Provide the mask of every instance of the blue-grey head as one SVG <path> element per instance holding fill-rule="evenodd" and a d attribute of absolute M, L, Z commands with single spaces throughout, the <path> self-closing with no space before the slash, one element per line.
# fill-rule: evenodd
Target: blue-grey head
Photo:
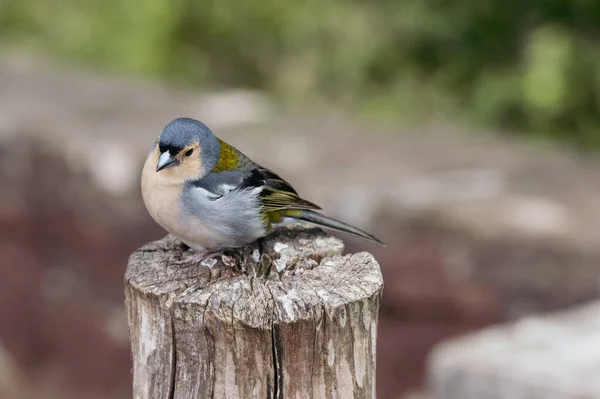
<path fill-rule="evenodd" d="M 220 149 L 220 142 L 208 127 L 201 122 L 194 119 L 181 117 L 174 120 L 167 124 L 162 131 L 157 141 L 158 157 L 156 167 L 156 173 L 170 168 L 169 173 L 174 173 L 186 179 L 200 178 L 213 169 L 219 159 Z"/>

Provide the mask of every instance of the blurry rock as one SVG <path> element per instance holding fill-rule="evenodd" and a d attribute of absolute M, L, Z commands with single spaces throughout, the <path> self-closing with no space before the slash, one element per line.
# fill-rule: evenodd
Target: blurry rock
<path fill-rule="evenodd" d="M 504 195 L 503 197 L 488 201 L 480 202 L 465 201 L 448 208 L 441 210 L 446 221 L 457 226 L 464 226 L 484 237 L 495 239 L 502 239 L 508 237 L 520 237 L 525 240 L 540 241 L 549 239 L 562 240 L 568 245 L 573 243 L 577 227 L 577 222 L 575 212 L 563 203 L 554 198 L 516 195 Z"/>
<path fill-rule="evenodd" d="M 473 323 L 463 322 L 453 322 L 430 320 L 420 320 L 413 318 L 404 319 L 398 315 L 393 316 L 386 314 L 384 309 L 381 316 L 378 330 L 377 363 L 377 398 L 387 398 L 392 399 L 403 398 L 402 393 L 419 391 L 423 384 L 426 355 L 433 346 L 441 340 L 479 327 Z M 383 303 L 386 303 L 385 293 Z"/>
<path fill-rule="evenodd" d="M 545 213 L 548 219 L 525 231 L 504 231 L 501 226 L 506 222 L 506 216 L 494 222 L 496 215 L 480 215 L 481 220 L 470 223 L 455 214 L 451 217 L 441 212 L 407 215 L 392 222 L 388 215 L 386 223 L 397 226 L 387 234 L 397 241 L 387 242 L 389 249 L 373 251 L 383 265 L 394 263 L 396 267 L 383 269 L 385 279 L 393 288 L 386 291 L 390 307 L 405 313 L 414 306 L 421 315 L 434 313 L 441 317 L 465 316 L 472 317 L 482 316 L 478 320 L 511 319 L 533 313 L 556 310 L 582 303 L 600 297 L 600 287 L 597 282 L 600 271 L 600 254 L 591 248 L 578 247 L 560 234 L 554 234 L 565 219 L 564 209 L 548 201 L 535 208 L 536 212 L 527 216 L 534 219 Z M 504 209 L 499 206 L 496 212 L 501 213 Z M 423 313 L 426 306 L 431 310 Z"/>
<path fill-rule="evenodd" d="M 527 317 L 511 324 L 488 328 L 480 332 L 444 342 L 435 348 L 430 357 L 428 370 L 429 384 L 435 399 L 547 399 L 600 398 L 600 302 L 594 302 L 571 310 L 544 316 Z"/>
<path fill-rule="evenodd" d="M 131 150 L 128 151 L 122 144 L 114 140 L 112 141 L 104 140 L 93 143 L 93 149 L 88 147 L 87 158 L 87 166 L 96 184 L 110 195 L 124 195 L 132 191 L 136 184 L 139 177 L 138 173 L 140 165 L 138 157 L 134 156 Z"/>
<path fill-rule="evenodd" d="M 434 399 L 431 395 L 426 392 L 422 391 L 412 391 L 400 396 L 400 399 Z"/>
<path fill-rule="evenodd" d="M 214 130 L 237 128 L 247 125 L 262 123 L 268 120 L 272 113 L 272 106 L 265 95 L 257 92 L 242 90 L 229 90 L 205 95 L 198 99 L 191 107 L 191 117 L 197 118 L 205 123 Z"/>
<path fill-rule="evenodd" d="M 508 225 L 520 230 L 531 235 L 543 235 L 550 236 L 554 235 L 558 236 L 565 235 L 571 232 L 572 224 L 572 219 L 570 213 L 564 205 L 555 200 L 546 198 L 524 197 L 519 198 L 512 198 L 507 201 L 507 206 L 502 212 L 506 219 Z"/>
<path fill-rule="evenodd" d="M 460 170 L 440 171 L 436 173 L 419 174 L 406 180 L 397 198 L 408 207 L 430 209 L 436 206 L 450 202 L 468 201 L 494 199 L 506 193 L 506 177 L 498 170 L 481 168 Z"/>
<path fill-rule="evenodd" d="M 6 351 L 4 347 L 0 344 L 0 397 L 5 398 L 16 398 L 19 392 L 21 392 L 23 384 L 22 378 L 16 366 L 10 356 Z"/>
<path fill-rule="evenodd" d="M 16 131 L 16 120 L 13 116 L 6 112 L 0 110 L 0 140 L 7 140 L 13 137 Z"/>
<path fill-rule="evenodd" d="M 115 342 L 125 346 L 129 346 L 130 342 L 129 331 L 127 321 L 127 317 L 124 308 L 115 306 L 108 312 L 105 323 L 105 327 L 108 334 Z"/>

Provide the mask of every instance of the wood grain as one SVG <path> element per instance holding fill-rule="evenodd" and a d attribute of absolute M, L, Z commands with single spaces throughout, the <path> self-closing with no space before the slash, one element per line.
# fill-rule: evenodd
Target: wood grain
<path fill-rule="evenodd" d="M 342 256 L 343 243 L 318 229 L 281 228 L 262 241 L 262 249 L 257 244 L 213 259 L 200 259 L 170 236 L 144 246 L 131 255 L 125 278 L 127 307 L 132 349 L 134 398 L 155 398 L 374 398 L 377 322 L 383 283 L 379 265 L 368 252 Z"/>

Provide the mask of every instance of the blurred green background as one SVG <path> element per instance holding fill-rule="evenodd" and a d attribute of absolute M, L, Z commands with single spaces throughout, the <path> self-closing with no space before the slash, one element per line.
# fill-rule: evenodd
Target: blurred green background
<path fill-rule="evenodd" d="M 226 0 L 151 0 L 143 2 L 128 0 L 84 0 L 70 1 L 0 0 L 0 36 L 2 45 L 32 49 L 91 65 L 139 75 L 159 77 L 188 84 L 208 86 L 232 86 L 265 89 L 291 103 L 320 100 L 342 105 L 376 118 L 460 118 L 498 130 L 562 140 L 584 149 L 600 147 L 600 44 L 598 37 L 600 26 L 600 2 L 596 0 L 418 0 L 361 2 L 348 0 L 258 1 Z"/>

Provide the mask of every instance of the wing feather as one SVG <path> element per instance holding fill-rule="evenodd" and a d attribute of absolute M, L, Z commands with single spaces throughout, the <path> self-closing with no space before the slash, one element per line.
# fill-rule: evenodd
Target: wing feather
<path fill-rule="evenodd" d="M 290 184 L 273 172 L 263 167 L 255 167 L 241 185 L 248 187 L 261 187 L 260 199 L 261 204 L 265 212 L 273 212 L 291 209 L 299 210 L 306 209 L 311 209 L 318 210 L 322 208 L 310 202 L 299 197 L 296 191 Z"/>
<path fill-rule="evenodd" d="M 251 168 L 244 170 L 214 172 L 203 178 L 192 183 L 196 187 L 206 190 L 209 198 L 217 199 L 226 195 L 235 190 L 260 189 L 259 198 L 260 204 L 265 213 L 275 212 L 285 210 L 320 210 L 320 207 L 304 199 L 300 198 L 296 191 L 289 183 L 273 172 L 254 163 Z"/>

